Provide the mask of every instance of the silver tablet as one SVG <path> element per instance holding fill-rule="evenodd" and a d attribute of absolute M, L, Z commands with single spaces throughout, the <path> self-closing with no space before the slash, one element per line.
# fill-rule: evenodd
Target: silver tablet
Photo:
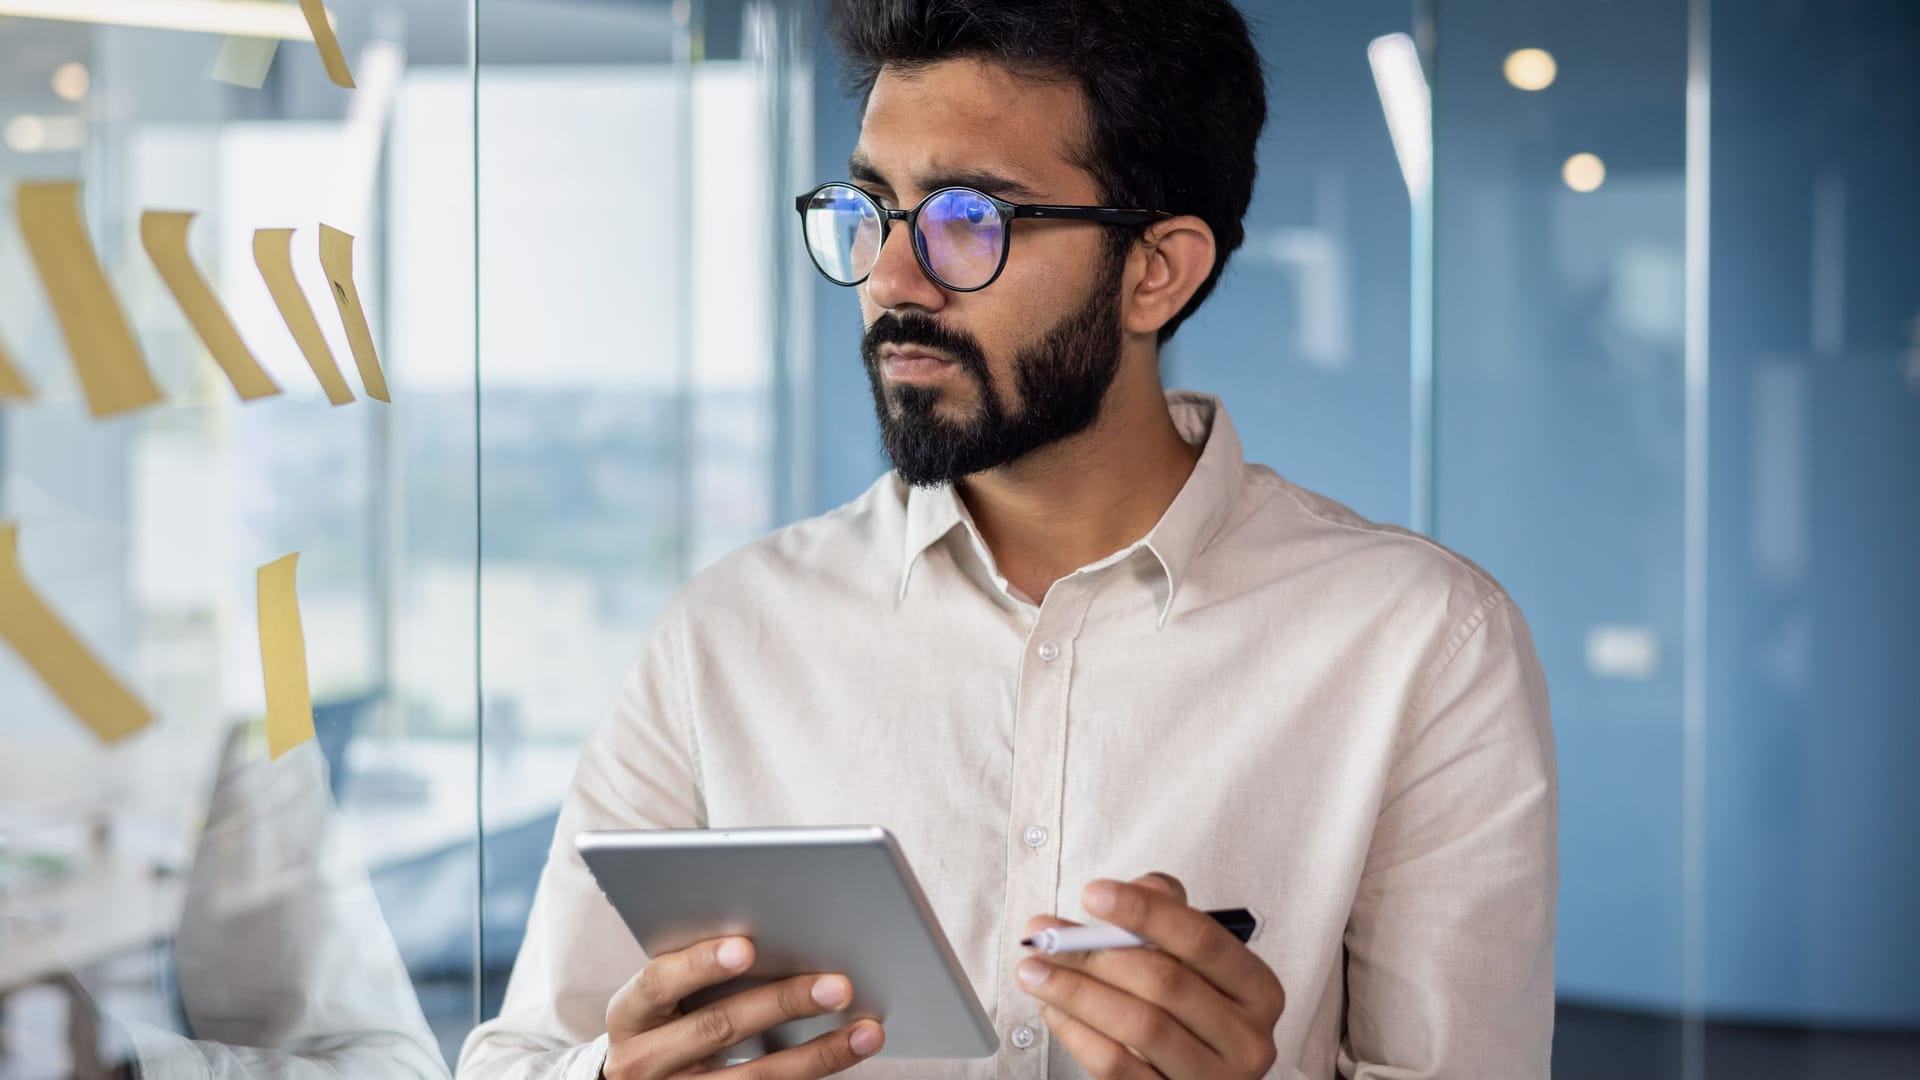
<path fill-rule="evenodd" d="M 851 981 L 855 996 L 848 1009 L 783 1025 L 727 1051 L 728 1058 L 744 1058 L 793 1046 L 864 1016 L 882 1020 L 886 1036 L 881 1058 L 973 1058 L 993 1055 L 998 1043 L 992 1025 L 893 836 L 877 825 L 823 828 L 757 828 L 717 830 L 588 831 L 577 835 L 575 845 L 611 903 L 649 956 L 681 949 L 701 940 L 730 935 L 748 936 L 755 945 L 755 963 L 744 975 L 690 997 L 681 1004 L 687 1011 L 730 993 L 798 974 L 843 972 Z"/>

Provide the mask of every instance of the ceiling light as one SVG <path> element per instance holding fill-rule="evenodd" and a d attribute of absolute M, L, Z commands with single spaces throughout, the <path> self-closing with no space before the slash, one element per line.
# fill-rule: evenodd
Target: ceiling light
<path fill-rule="evenodd" d="M 1516 88 L 1526 91 L 1540 91 L 1550 86 L 1557 79 L 1557 63 L 1551 54 L 1540 48 L 1524 48 L 1511 53 L 1506 57 L 1503 68 L 1507 81 Z"/>
<path fill-rule="evenodd" d="M 1394 33 L 1374 39 L 1366 51 L 1384 111 L 1391 142 L 1411 197 L 1418 201 L 1427 195 L 1432 174 L 1432 124 L 1431 93 L 1420 63 L 1418 49 L 1410 36 L 1404 33 Z"/>
<path fill-rule="evenodd" d="M 72 115 L 23 115 L 14 116 L 0 133 L 0 139 L 10 149 L 17 153 L 70 152 L 81 148 L 85 141 L 85 122 L 81 117 Z"/>
<path fill-rule="evenodd" d="M 22 115 L 10 119 L 4 128 L 4 140 L 9 149 L 19 153 L 34 153 L 43 149 L 46 141 L 45 127 L 38 116 Z"/>
<path fill-rule="evenodd" d="M 1563 179 L 1567 186 L 1576 192 L 1587 193 L 1597 190 L 1605 181 L 1606 169 L 1603 161 L 1597 155 L 1582 152 L 1574 155 L 1567 159 L 1562 168 Z"/>
<path fill-rule="evenodd" d="M 90 78 L 88 70 L 84 64 L 76 61 L 61 64 L 53 73 L 51 80 L 51 86 L 56 95 L 69 102 L 80 102 L 86 95 L 90 85 Z"/>
<path fill-rule="evenodd" d="M 312 33 L 300 6 L 275 0 L 0 0 L 0 15 L 252 37 L 312 41 Z"/>

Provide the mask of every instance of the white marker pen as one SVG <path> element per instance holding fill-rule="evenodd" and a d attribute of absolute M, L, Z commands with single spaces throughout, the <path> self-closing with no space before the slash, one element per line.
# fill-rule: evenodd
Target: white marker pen
<path fill-rule="evenodd" d="M 1085 926 L 1050 928 L 1021 941 L 1021 945 L 1030 947 L 1049 955 L 1067 952 L 1080 952 L 1148 945 L 1150 941 L 1120 927 L 1103 924 Z M 1257 937 L 1262 924 L 1259 916 L 1248 908 L 1232 908 L 1204 912 L 1244 943 L 1249 943 Z"/>

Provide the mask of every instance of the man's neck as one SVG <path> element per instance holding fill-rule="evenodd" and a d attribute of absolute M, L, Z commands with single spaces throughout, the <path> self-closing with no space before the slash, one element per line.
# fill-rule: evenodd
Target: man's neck
<path fill-rule="evenodd" d="M 1038 604 L 1054 580 L 1140 540 L 1153 528 L 1188 479 L 1201 451 L 1183 440 L 1174 424 L 1152 365 L 1127 365 L 1110 389 L 1099 418 L 1082 433 L 1036 452 L 1014 464 L 969 477 L 956 486 L 1002 574 L 1020 592 Z"/>

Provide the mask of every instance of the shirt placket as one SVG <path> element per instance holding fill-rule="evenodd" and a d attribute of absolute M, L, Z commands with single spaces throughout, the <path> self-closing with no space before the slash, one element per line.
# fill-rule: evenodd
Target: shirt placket
<path fill-rule="evenodd" d="M 1027 920 L 1036 914 L 1053 912 L 1060 884 L 1061 840 L 1060 832 L 1071 669 L 1090 599 L 1091 581 L 1078 575 L 1060 581 L 1047 593 L 1023 648 L 1013 735 L 1013 779 L 1006 838 L 1006 902 L 999 939 L 1002 950 L 996 1016 L 1001 1040 L 998 1080 L 1041 1080 L 1046 1077 L 1050 1033 L 1039 1014 L 1039 1002 L 1021 987 L 1014 972 L 1027 951 L 1018 945 Z"/>

